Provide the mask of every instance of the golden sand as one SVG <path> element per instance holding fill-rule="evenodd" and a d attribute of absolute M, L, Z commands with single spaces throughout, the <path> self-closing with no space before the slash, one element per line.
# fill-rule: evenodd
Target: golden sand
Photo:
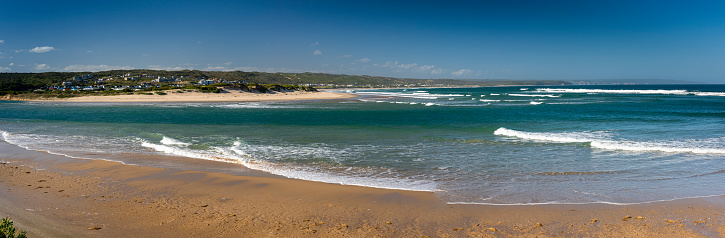
<path fill-rule="evenodd" d="M 245 92 L 240 90 L 227 89 L 220 93 L 183 92 L 178 92 L 178 90 L 170 90 L 164 91 L 167 95 L 159 95 L 157 94 L 147 95 L 136 93 L 128 95 L 98 96 L 86 96 L 67 98 L 37 99 L 32 99 L 35 101 L 49 101 L 72 102 L 235 102 L 258 101 L 274 101 L 297 100 L 334 99 L 355 97 L 355 95 L 349 94 L 329 92 L 308 92 L 304 91 L 282 92 L 260 93 Z"/>
<path fill-rule="evenodd" d="M 405 191 L 339 185 L 280 178 L 238 176 L 220 173 L 140 167 L 105 161 L 71 160 L 70 162 L 54 163 L 43 171 L 20 165 L 21 161 L 0 165 L 0 185 L 3 208 L 0 215 L 9 215 L 20 228 L 40 236 L 101 237 L 383 237 L 627 237 L 723 237 L 725 230 L 723 223 L 725 196 L 634 205 L 614 205 L 600 204 L 576 205 L 449 205 L 437 198 L 434 193 Z"/>

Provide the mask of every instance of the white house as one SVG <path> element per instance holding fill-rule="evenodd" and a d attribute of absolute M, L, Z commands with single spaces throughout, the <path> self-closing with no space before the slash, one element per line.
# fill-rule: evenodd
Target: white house
<path fill-rule="evenodd" d="M 210 85 L 215 83 L 215 81 L 213 80 L 207 80 L 201 79 L 203 80 L 200 80 L 198 84 L 201 85 Z"/>

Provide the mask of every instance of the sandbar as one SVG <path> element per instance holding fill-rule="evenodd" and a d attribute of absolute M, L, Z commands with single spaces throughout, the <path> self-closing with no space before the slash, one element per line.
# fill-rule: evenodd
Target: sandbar
<path fill-rule="evenodd" d="M 176 90 L 168 90 L 163 92 L 167 95 L 159 95 L 155 93 L 147 92 L 152 95 L 141 94 L 138 92 L 130 94 L 102 96 L 98 95 L 73 97 L 67 98 L 44 98 L 30 99 L 29 101 L 79 102 L 238 102 L 261 101 L 277 101 L 300 100 L 337 99 L 357 97 L 356 95 L 323 91 L 317 92 L 300 91 L 278 92 L 259 93 L 255 92 L 247 92 L 240 90 L 226 89 L 220 93 L 204 93 L 196 91 L 191 92 Z M 24 100 L 22 99 L 17 99 L 13 98 L 13 100 Z"/>

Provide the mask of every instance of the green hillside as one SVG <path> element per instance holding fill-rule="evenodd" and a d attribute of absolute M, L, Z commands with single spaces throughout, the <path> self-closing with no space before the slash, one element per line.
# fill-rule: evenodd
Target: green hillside
<path fill-rule="evenodd" d="M 476 86 L 525 85 L 568 85 L 572 83 L 566 81 L 536 80 L 519 81 L 515 80 L 465 80 L 443 79 L 411 79 L 363 75 L 359 76 L 353 75 L 317 73 L 275 73 L 231 71 L 205 71 L 193 70 L 171 71 L 138 69 L 136 70 L 116 70 L 97 72 L 57 72 L 35 73 L 0 73 L 0 95 L 11 93 L 15 94 L 25 92 L 59 86 L 66 82 L 72 81 L 74 86 L 123 85 L 138 85 L 145 82 L 149 82 L 159 77 L 180 79 L 171 84 L 187 84 L 194 85 L 201 79 L 215 79 L 244 84 L 272 84 L 295 85 L 311 85 L 318 88 L 333 87 L 410 87 L 433 86 Z M 73 80 L 73 76 L 83 76 L 91 74 L 93 79 L 108 79 L 106 80 Z M 134 80 L 126 80 L 124 76 L 135 76 Z"/>

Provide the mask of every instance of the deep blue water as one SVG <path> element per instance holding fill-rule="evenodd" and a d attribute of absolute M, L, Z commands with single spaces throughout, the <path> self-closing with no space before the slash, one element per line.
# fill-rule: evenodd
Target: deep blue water
<path fill-rule="evenodd" d="M 631 203 L 725 194 L 725 85 L 650 85 L 646 86 L 577 86 L 348 90 L 361 96 L 355 99 L 284 102 L 196 103 L 138 103 L 134 104 L 92 103 L 0 102 L 0 127 L 4 140 L 25 148 L 90 159 L 107 159 L 121 153 L 174 155 L 234 163 L 292 178 L 387 188 L 434 191 L 442 198 L 453 203 L 483 203 L 506 204 L 529 203 Z"/>

